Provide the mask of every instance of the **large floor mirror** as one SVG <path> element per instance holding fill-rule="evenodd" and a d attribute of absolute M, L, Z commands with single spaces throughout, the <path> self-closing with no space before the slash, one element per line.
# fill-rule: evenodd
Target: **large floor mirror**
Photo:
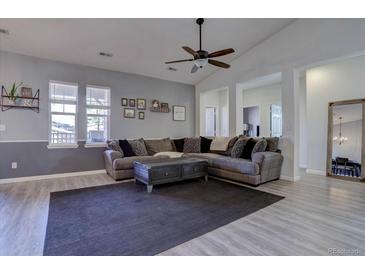
<path fill-rule="evenodd" d="M 359 99 L 357 100 L 353 100 L 334 102 L 329 103 L 328 112 L 328 131 L 327 164 L 327 176 L 332 176 L 347 180 L 356 181 L 363 181 L 365 170 L 365 103 L 365 99 Z"/>

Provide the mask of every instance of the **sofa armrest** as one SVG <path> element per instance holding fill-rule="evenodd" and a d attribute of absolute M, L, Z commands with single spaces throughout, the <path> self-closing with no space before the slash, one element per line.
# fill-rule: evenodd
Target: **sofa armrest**
<path fill-rule="evenodd" d="M 253 154 L 252 157 L 252 161 L 258 164 L 260 168 L 261 183 L 278 179 L 280 178 L 282 164 L 283 162 L 283 157 L 280 153 L 274 152 L 269 152 L 265 151 L 267 152 L 258 152 Z"/>
<path fill-rule="evenodd" d="M 104 154 L 105 165 L 108 166 L 112 167 L 113 163 L 115 159 L 122 158 L 123 156 L 121 152 L 112 150 L 106 150 L 105 149 Z"/>

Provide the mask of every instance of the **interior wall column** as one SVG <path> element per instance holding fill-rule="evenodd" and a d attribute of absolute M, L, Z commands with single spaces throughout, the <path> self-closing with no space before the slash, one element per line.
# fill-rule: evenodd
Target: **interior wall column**
<path fill-rule="evenodd" d="M 282 153 L 284 157 L 284 161 L 282 171 L 282 178 L 287 180 L 296 181 L 300 179 L 299 158 L 299 146 L 300 134 L 299 130 L 300 114 L 299 110 L 300 104 L 300 98 L 299 71 L 292 69 L 286 69 L 282 71 L 282 94 L 283 136 L 281 139 L 280 148 L 282 149 Z"/>

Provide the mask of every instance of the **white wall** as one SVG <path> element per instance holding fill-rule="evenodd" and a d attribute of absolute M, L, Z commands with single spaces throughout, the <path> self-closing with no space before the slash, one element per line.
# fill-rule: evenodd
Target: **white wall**
<path fill-rule="evenodd" d="M 299 75 L 298 70 L 308 66 L 340 57 L 357 54 L 365 51 L 365 37 L 364 33 L 365 25 L 365 19 L 299 19 L 263 42 L 237 58 L 231 64 L 231 68 L 227 70 L 219 70 L 196 85 L 196 113 L 200 113 L 199 107 L 200 93 L 209 90 L 225 87 L 229 88 L 229 107 L 230 134 L 234 135 L 242 121 L 236 120 L 236 112 L 241 103 L 237 98 L 237 84 L 253 79 L 278 72 L 282 72 L 282 95 L 283 117 L 283 137 L 280 145 L 283 152 L 284 160 L 282 173 L 283 178 L 291 180 L 298 179 L 299 173 L 299 100 Z M 196 123 L 197 133 L 200 126 L 198 119 Z"/>
<path fill-rule="evenodd" d="M 365 98 L 365 79 L 364 75 L 365 69 L 365 56 L 360 57 L 352 58 L 348 60 L 314 68 L 307 71 L 307 110 L 308 132 L 308 155 L 307 168 L 313 170 L 317 170 L 325 172 L 326 168 L 328 115 L 328 102 Z"/>
<path fill-rule="evenodd" d="M 47 60 L 23 55 L 0 51 L 0 83 L 8 88 L 14 82 L 24 82 L 24 86 L 32 87 L 34 91 L 40 88 L 40 113 L 24 110 L 13 109 L 0 113 L 0 122 L 6 125 L 6 131 L 0 131 L 0 141 L 28 140 L 33 141 L 48 140 L 49 121 L 48 106 L 49 108 L 48 98 L 49 80 L 77 83 L 79 87 L 78 114 L 78 139 L 82 140 L 86 139 L 86 84 L 111 87 L 111 138 L 136 138 L 141 137 L 148 138 L 193 136 L 195 129 L 194 87 L 193 86 L 132 74 L 117 72 Z M 146 98 L 148 108 L 154 98 L 173 105 L 181 105 L 186 107 L 186 122 L 173 121 L 171 113 L 160 113 L 145 111 L 145 120 L 138 120 L 138 111 L 135 119 L 123 118 L 121 103 L 121 97 L 134 98 Z"/>
<path fill-rule="evenodd" d="M 218 90 L 214 90 L 205 92 L 201 94 L 200 99 L 200 114 L 199 118 L 200 122 L 200 135 L 205 136 L 205 111 L 206 107 L 215 107 L 217 112 L 216 113 L 216 127 L 217 136 L 229 136 L 229 123 L 228 119 L 229 119 L 228 93 L 227 89 L 220 89 Z"/>
<path fill-rule="evenodd" d="M 342 157 L 349 158 L 349 160 L 359 163 L 361 163 L 361 157 L 362 135 L 362 119 L 357 121 L 348 122 L 342 124 L 342 136 L 347 137 L 348 141 L 345 143 L 340 145 L 336 143 L 333 144 L 333 159 L 337 157 Z M 334 136 L 338 136 L 339 129 L 339 125 L 335 125 L 333 128 Z"/>
<path fill-rule="evenodd" d="M 281 84 L 276 84 L 272 85 L 264 86 L 251 89 L 243 90 L 242 93 L 242 108 L 244 107 L 259 106 L 260 126 L 260 136 L 270 136 L 270 108 L 272 104 L 281 105 Z"/>

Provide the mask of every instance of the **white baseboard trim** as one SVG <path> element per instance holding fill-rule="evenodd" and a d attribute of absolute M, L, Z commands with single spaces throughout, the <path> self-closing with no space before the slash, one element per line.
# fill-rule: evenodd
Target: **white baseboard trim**
<path fill-rule="evenodd" d="M 53 174 L 36 176 L 20 177 L 10 178 L 4 179 L 0 179 L 0 184 L 15 183 L 20 182 L 33 181 L 49 179 L 61 178 L 70 177 L 81 176 L 99 174 L 105 174 L 106 170 L 102 169 L 104 170 L 95 170 L 78 172 L 62 173 Z"/>
<path fill-rule="evenodd" d="M 292 182 L 296 182 L 300 180 L 300 176 L 296 176 L 294 177 L 282 175 L 280 176 L 280 180 L 283 180 Z"/>
<path fill-rule="evenodd" d="M 326 172 L 321 170 L 310 169 L 306 169 L 306 173 L 316 175 L 326 176 Z"/>

